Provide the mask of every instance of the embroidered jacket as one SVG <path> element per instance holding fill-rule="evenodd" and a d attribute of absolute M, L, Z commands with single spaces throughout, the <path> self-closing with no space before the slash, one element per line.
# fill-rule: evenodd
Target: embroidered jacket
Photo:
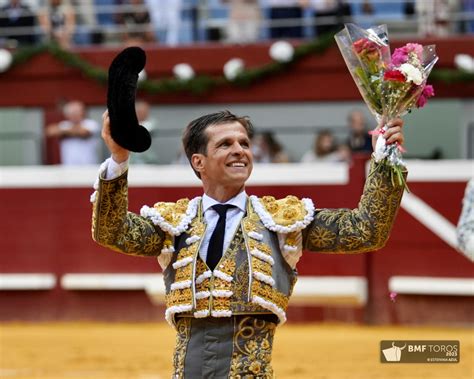
<path fill-rule="evenodd" d="M 128 203 L 127 173 L 110 181 L 100 180 L 98 192 L 94 202 L 92 230 L 93 239 L 100 244 L 120 252 L 132 255 L 157 256 L 164 273 L 167 306 L 166 319 L 174 324 L 174 315 L 181 314 L 197 317 L 227 317 L 235 314 L 274 313 L 282 323 L 286 321 L 285 313 L 296 279 L 295 266 L 304 250 L 337 253 L 357 253 L 381 249 L 387 240 L 398 209 L 404 188 L 392 183 L 389 170 L 372 161 L 371 167 L 358 208 L 354 209 L 315 209 L 311 200 L 291 196 L 278 200 L 270 196 L 259 198 L 251 195 L 247 202 L 247 211 L 230 245 L 215 269 L 211 271 L 200 258 L 198 252 L 205 229 L 201 207 L 201 198 L 179 200 L 175 203 L 160 202 L 151 207 L 143 206 L 140 216 L 127 211 Z"/>

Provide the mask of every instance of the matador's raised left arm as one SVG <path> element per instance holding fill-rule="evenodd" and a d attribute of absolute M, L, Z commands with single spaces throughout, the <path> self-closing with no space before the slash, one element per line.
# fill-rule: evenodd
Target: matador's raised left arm
<path fill-rule="evenodd" d="M 361 199 L 357 208 L 353 209 L 316 209 L 313 221 L 303 232 L 303 248 L 312 251 L 328 253 L 358 253 L 377 250 L 383 247 L 387 241 L 399 207 L 404 188 L 405 187 L 392 180 L 390 169 L 372 160 L 368 177 L 366 181 Z"/>

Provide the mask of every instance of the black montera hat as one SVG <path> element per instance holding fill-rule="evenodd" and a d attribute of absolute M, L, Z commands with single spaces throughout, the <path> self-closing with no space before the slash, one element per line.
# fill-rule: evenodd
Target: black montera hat
<path fill-rule="evenodd" d="M 125 49 L 116 56 L 109 67 L 108 80 L 107 106 L 109 112 L 111 135 L 115 142 L 126 149 L 135 152 L 142 152 L 147 150 L 151 144 L 151 138 L 150 134 L 146 128 L 138 124 L 135 108 L 135 100 L 137 87 L 138 75 L 144 68 L 146 61 L 146 56 L 144 51 L 138 47 L 130 47 Z"/>

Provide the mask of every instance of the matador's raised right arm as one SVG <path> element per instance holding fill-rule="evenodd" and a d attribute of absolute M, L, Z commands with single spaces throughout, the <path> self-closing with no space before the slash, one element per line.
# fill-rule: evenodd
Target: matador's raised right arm
<path fill-rule="evenodd" d="M 154 225 L 151 220 L 128 211 L 128 192 L 127 171 L 115 179 L 109 180 L 99 179 L 99 184 L 93 205 L 92 230 L 92 238 L 99 244 L 103 246 L 128 255 L 147 256 L 158 256 L 162 250 L 165 234 L 161 229 Z"/>

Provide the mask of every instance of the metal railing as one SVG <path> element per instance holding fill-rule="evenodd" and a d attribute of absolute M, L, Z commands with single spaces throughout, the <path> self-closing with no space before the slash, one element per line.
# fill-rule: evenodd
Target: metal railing
<path fill-rule="evenodd" d="M 426 22 L 426 17 L 422 15 L 405 15 L 399 12 L 391 14 L 374 14 L 368 15 L 360 13 L 342 17 L 337 16 L 313 17 L 308 9 L 303 14 L 302 18 L 272 19 L 268 17 L 268 7 L 261 7 L 261 19 L 257 20 L 259 29 L 258 40 L 269 39 L 269 29 L 284 27 L 303 27 L 303 37 L 314 37 L 314 27 L 321 26 L 339 25 L 343 22 L 354 22 L 364 25 L 387 23 L 393 28 L 391 35 L 414 35 L 418 33 L 422 22 Z M 123 25 L 117 23 L 115 19 L 117 15 L 123 15 L 130 11 L 130 5 L 111 5 L 89 6 L 80 2 L 73 7 L 76 15 L 76 25 L 73 35 L 74 42 L 78 44 L 85 44 L 92 43 L 89 38 L 79 38 L 86 35 L 97 34 L 102 35 L 101 43 L 118 43 L 124 33 L 140 33 L 152 31 L 160 39 L 159 35 L 167 32 L 167 25 L 158 25 L 153 22 L 149 24 Z M 205 2 L 201 2 L 198 7 L 184 6 L 179 10 L 178 31 L 180 38 L 178 42 L 204 42 L 209 39 L 207 33 L 211 29 L 219 30 L 225 38 L 225 30 L 229 24 L 228 13 L 228 6 L 214 7 Z M 43 29 L 37 22 L 38 9 L 31 14 L 36 20 L 36 25 L 29 27 L 0 27 L 0 43 L 6 44 L 10 36 L 33 36 L 37 42 L 48 38 Z M 474 32 L 474 11 L 457 9 L 447 13 L 449 32 L 453 34 L 461 33 L 464 25 L 473 24 L 471 32 Z M 372 4 L 393 4 L 401 2 L 390 0 L 373 0 Z M 134 11 L 148 11 L 153 18 L 146 5 L 132 7 Z M 109 16 L 110 23 L 100 23 L 99 19 L 103 16 Z M 361 5 L 363 0 L 351 0 L 350 5 Z M 8 12 L 0 12 L 0 20 L 8 18 Z M 187 37 L 182 36 L 187 33 Z"/>

